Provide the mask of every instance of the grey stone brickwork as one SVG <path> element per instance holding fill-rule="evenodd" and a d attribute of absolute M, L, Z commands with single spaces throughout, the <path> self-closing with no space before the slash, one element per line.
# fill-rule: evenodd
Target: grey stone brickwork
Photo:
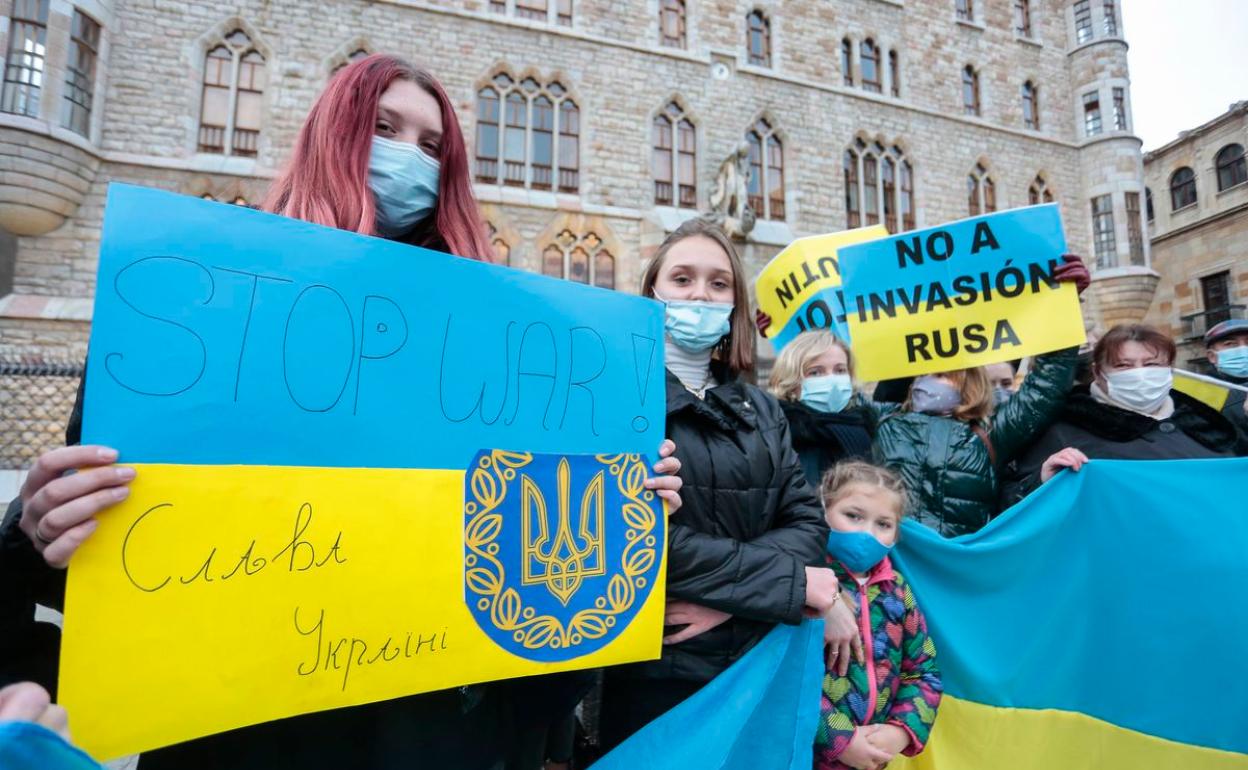
<path fill-rule="evenodd" d="M 1188 132 L 1144 157 L 1145 179 L 1153 200 L 1154 218 L 1149 227 L 1154 263 L 1161 280 L 1146 320 L 1170 331 L 1180 343 L 1180 363 L 1198 365 L 1204 357 L 1203 334 L 1209 324 L 1205 312 L 1217 309 L 1206 306 L 1202 290 L 1202 279 L 1226 273 L 1231 305 L 1248 305 L 1248 182 L 1219 190 L 1216 165 L 1216 154 L 1230 144 L 1248 148 L 1248 100 L 1232 105 L 1226 113 Z M 1174 211 L 1169 186 L 1174 173 L 1184 167 L 1193 169 L 1196 177 L 1197 202 Z M 1243 309 L 1234 312 L 1244 318 Z"/>
<path fill-rule="evenodd" d="M 1099 0 L 1093 0 L 1096 37 L 1076 46 L 1070 1 L 1033 0 L 1031 38 L 1016 34 L 1011 2 L 976 3 L 980 16 L 971 22 L 956 21 L 954 0 L 709 0 L 689 2 L 686 49 L 660 47 L 658 0 L 574 0 L 572 25 L 527 20 L 493 12 L 486 0 L 239 0 L 230 4 L 176 0 L 85 0 L 76 4 L 101 22 L 103 31 L 90 136 L 73 135 L 58 125 L 73 2 L 52 0 L 44 105 L 39 117 L 0 114 L 0 226 L 18 235 L 12 294 L 0 300 L 0 353 L 57 359 L 80 354 L 89 315 L 105 192 L 109 181 L 124 181 L 226 200 L 256 202 L 287 156 L 303 118 L 335 66 L 356 49 L 399 53 L 431 68 L 450 92 L 470 144 L 475 134 L 475 91 L 498 71 L 560 79 L 581 109 L 580 184 L 576 195 L 477 184 L 484 211 L 518 267 L 539 271 L 542 249 L 564 228 L 597 234 L 617 257 L 616 287 L 634 291 L 644 263 L 663 236 L 692 211 L 655 206 L 650 150 L 652 117 L 675 97 L 696 124 L 698 201 L 704 209 L 718 165 L 760 116 L 769 119 L 784 143 L 786 219 L 760 223 L 740 249 L 754 272 L 791 239 L 846 227 L 842 153 L 858 137 L 901 148 L 914 170 L 916 218 L 920 227 L 967 216 L 966 175 L 981 162 L 995 181 L 998 209 L 1027 204 L 1028 185 L 1041 174 L 1060 204 L 1071 248 L 1092 258 L 1090 195 L 1113 191 L 1121 265 L 1127 263 L 1123 191 L 1143 189 L 1139 142 L 1128 131 L 1084 138 L 1080 96 L 1088 88 L 1102 89 L 1104 106 L 1114 85 L 1127 87 L 1126 42 L 1104 35 Z M 242 28 L 266 59 L 264 123 L 255 159 L 196 152 L 205 52 L 234 28 Z M 859 43 L 870 37 L 881 49 L 887 87 L 887 51 L 899 55 L 898 97 L 844 84 L 840 51 L 845 37 L 854 42 L 854 82 L 860 82 Z M 770 14 L 772 67 L 747 64 L 745 17 L 755 7 Z M 54 222 L 5 203 L 58 183 Z M 964 115 L 960 77 L 968 63 L 980 72 L 982 114 Z M 1023 128 L 1021 88 L 1028 79 L 1039 87 L 1040 129 Z M 0 55 L 8 51 L 10 0 L 0 0 Z M 28 157 L 57 144 L 56 160 L 31 170 Z M 63 328 L 63 341 L 41 329 Z"/>

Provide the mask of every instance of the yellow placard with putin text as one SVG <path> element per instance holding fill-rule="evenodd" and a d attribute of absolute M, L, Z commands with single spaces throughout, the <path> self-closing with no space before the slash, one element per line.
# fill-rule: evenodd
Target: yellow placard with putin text
<path fill-rule="evenodd" d="M 841 294 L 841 273 L 837 249 L 885 237 L 889 232 L 881 224 L 868 227 L 797 239 L 776 255 L 761 271 L 755 283 L 758 308 L 772 319 L 765 334 L 778 352 L 801 332 L 816 329 L 827 329 L 844 340 L 848 340 Z"/>

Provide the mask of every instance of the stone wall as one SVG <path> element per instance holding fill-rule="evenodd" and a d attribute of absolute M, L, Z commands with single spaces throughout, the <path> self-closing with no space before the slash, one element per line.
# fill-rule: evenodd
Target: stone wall
<path fill-rule="evenodd" d="M 1146 320 L 1170 331 L 1180 343 L 1179 362 L 1199 365 L 1205 354 L 1201 336 L 1209 324 L 1200 314 L 1211 309 L 1204 306 L 1200 279 L 1229 271 L 1230 303 L 1248 306 L 1248 182 L 1219 191 L 1214 158 L 1221 149 L 1234 143 L 1248 148 L 1248 101 L 1242 101 L 1212 121 L 1184 133 L 1178 139 L 1150 153 L 1144 159 L 1146 184 L 1152 192 L 1155 216 L 1150 228 L 1154 266 L 1161 276 L 1157 293 Z M 1175 210 L 1172 206 L 1169 183 L 1174 172 L 1186 166 L 1196 173 L 1197 203 Z"/>
<path fill-rule="evenodd" d="M 659 47 L 658 0 L 575 0 L 572 26 L 523 19 L 491 11 L 485 0 L 239 0 L 226 6 L 201 0 L 82 0 L 104 27 L 90 136 L 69 136 L 56 120 L 66 55 L 63 37 L 75 4 L 53 0 L 46 113 L 36 119 L 0 114 L 0 154 L 22 159 L 50 141 L 78 163 L 62 181 L 76 196 L 51 231 L 19 235 L 12 294 L 0 300 L 0 361 L 82 360 L 107 184 L 119 181 L 255 204 L 288 155 L 304 117 L 335 66 L 356 49 L 394 52 L 429 66 L 446 86 L 470 144 L 475 136 L 475 93 L 496 71 L 560 79 L 581 109 L 580 186 L 573 195 L 478 183 L 483 211 L 518 268 L 540 271 L 542 249 L 563 230 L 598 235 L 616 259 L 616 288 L 633 292 L 652 249 L 693 210 L 655 206 L 651 165 L 652 119 L 673 98 L 697 125 L 697 200 L 704 209 L 719 164 L 760 117 L 769 120 L 784 143 L 785 219 L 760 223 L 740 251 L 753 273 L 793 238 L 846 227 L 842 153 L 858 137 L 901 148 L 914 170 L 916 220 L 919 227 L 967 217 L 966 174 L 979 163 L 989 170 L 1000 209 L 1028 204 L 1028 186 L 1041 174 L 1061 207 L 1071 249 L 1091 258 L 1090 194 L 1108 185 L 1121 208 L 1123 190 L 1140 188 L 1139 142 L 1127 132 L 1090 143 L 1083 138 L 1079 94 L 1090 83 L 1126 82 L 1125 45 L 1115 37 L 1075 47 L 1068 1 L 1032 0 L 1033 37 L 1016 35 L 1011 3 L 975 3 L 980 16 L 971 22 L 956 20 L 951 0 L 707 0 L 690 4 L 685 49 Z M 238 27 L 265 58 L 264 123 L 255 159 L 196 152 L 205 52 Z M 772 67 L 747 63 L 745 17 L 755 7 L 771 15 Z M 881 95 L 862 89 L 860 43 L 869 37 L 879 46 L 886 87 Z M 980 72 L 982 115 L 964 115 L 960 73 L 969 63 Z M 1023 129 L 1021 87 L 1028 79 L 1039 87 L 1040 129 Z M 0 188 L 38 190 L 44 180 L 25 181 L 0 156 Z M 841 67 L 841 40 L 853 41 L 853 85 L 847 85 Z M 899 54 L 898 97 L 891 96 L 886 55 Z M 0 24 L 0 50 L 6 50 L 7 27 Z M 11 12 L 11 0 L 0 0 L 0 16 Z"/>

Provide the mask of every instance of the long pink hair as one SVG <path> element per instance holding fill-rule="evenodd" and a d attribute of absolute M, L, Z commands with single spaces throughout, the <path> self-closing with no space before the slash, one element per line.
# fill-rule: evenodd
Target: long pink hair
<path fill-rule="evenodd" d="M 393 55 L 373 54 L 348 66 L 335 75 L 313 106 L 300 131 L 291 161 L 271 186 L 263 206 L 265 211 L 368 235 L 375 235 L 375 209 L 368 183 L 368 167 L 380 97 L 395 79 L 414 81 L 438 101 L 443 125 L 438 200 L 434 214 L 414 234 L 413 243 L 471 258 L 492 262 L 492 253 L 473 192 L 464 139 L 452 105 L 444 89 L 429 72 Z"/>

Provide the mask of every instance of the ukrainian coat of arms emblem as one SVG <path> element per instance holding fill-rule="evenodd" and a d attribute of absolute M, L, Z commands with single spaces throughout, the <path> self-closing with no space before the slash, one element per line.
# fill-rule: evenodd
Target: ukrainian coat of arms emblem
<path fill-rule="evenodd" d="M 501 647 L 524 658 L 548 662 L 569 660 L 601 649 L 626 628 L 650 594 L 662 563 L 665 524 L 661 501 L 643 485 L 648 471 L 642 455 L 557 455 L 485 450 L 477 454 L 465 478 L 465 599 L 478 625 Z"/>

